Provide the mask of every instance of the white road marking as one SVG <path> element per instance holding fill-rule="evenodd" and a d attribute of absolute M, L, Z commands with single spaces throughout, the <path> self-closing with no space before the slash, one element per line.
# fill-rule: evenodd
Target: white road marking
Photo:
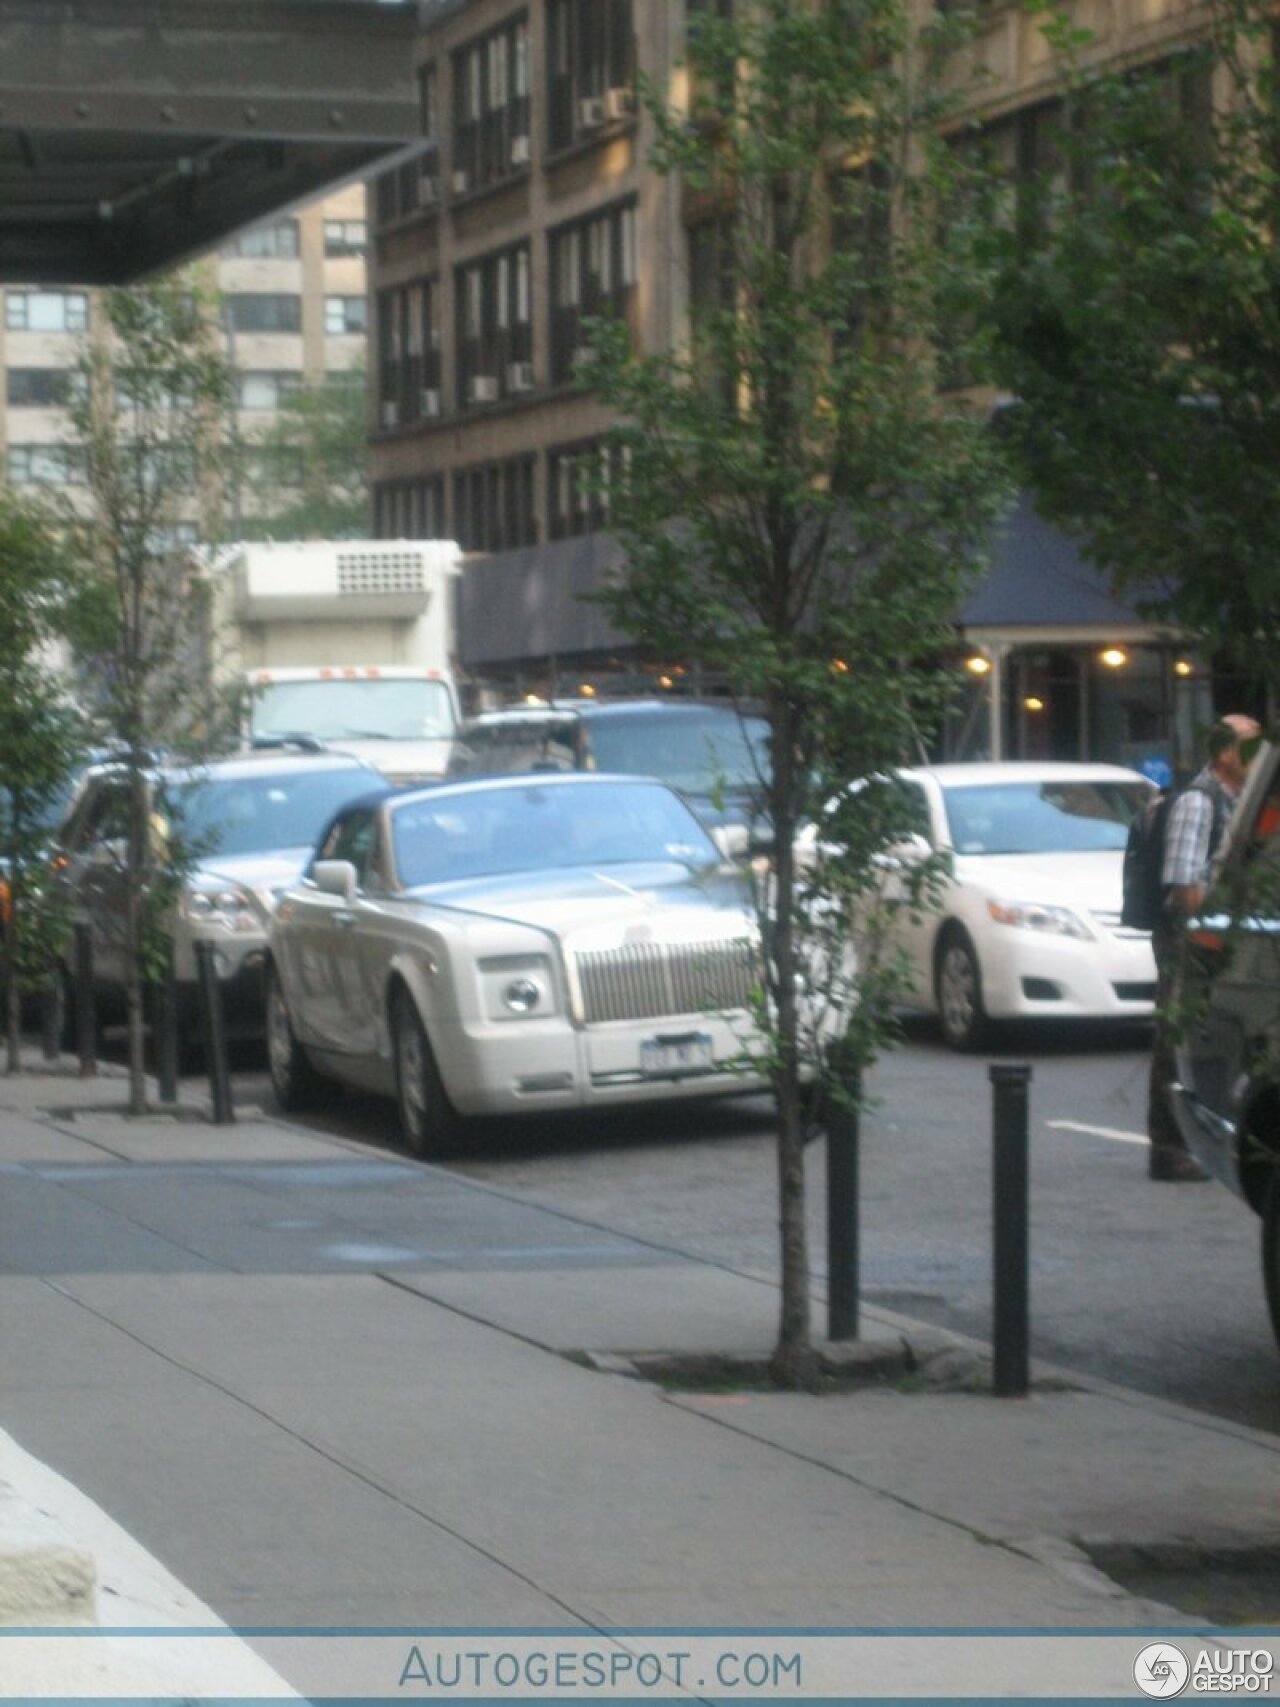
<path fill-rule="evenodd" d="M 1049 1128 L 1076 1132 L 1097 1136 L 1124 1143 L 1147 1145 L 1150 1141 L 1146 1134 L 1065 1120 L 1049 1120 L 1044 1123 Z"/>

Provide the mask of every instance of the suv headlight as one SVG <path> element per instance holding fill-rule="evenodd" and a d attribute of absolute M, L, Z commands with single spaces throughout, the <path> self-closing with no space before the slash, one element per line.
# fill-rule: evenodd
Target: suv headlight
<path fill-rule="evenodd" d="M 1053 934 L 1088 940 L 1093 935 L 1077 914 L 1066 908 L 1038 903 L 992 900 L 987 903 L 989 915 L 996 923 Z"/>
<path fill-rule="evenodd" d="M 213 927 L 236 933 L 262 931 L 263 923 L 260 911 L 246 891 L 231 887 L 190 888 L 183 896 L 182 913 L 187 922 L 193 925 Z"/>
<path fill-rule="evenodd" d="M 491 957 L 480 960 L 478 964 L 482 987 L 484 1011 L 490 1021 L 510 1021 L 545 1018 L 558 1012 L 551 961 L 545 955 Z"/>

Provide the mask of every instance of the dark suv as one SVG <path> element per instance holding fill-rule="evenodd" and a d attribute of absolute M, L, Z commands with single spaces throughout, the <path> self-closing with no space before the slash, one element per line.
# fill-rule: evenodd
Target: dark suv
<path fill-rule="evenodd" d="M 493 775 L 540 770 L 584 770 L 658 777 L 680 792 L 707 826 L 743 824 L 761 836 L 761 801 L 768 762 L 768 723 L 761 717 L 741 716 L 727 706 L 687 700 L 646 699 L 629 701 L 565 700 L 518 706 L 481 714 L 461 726 L 447 770 L 450 777 Z"/>
<path fill-rule="evenodd" d="M 1174 1087 L 1179 1123 L 1188 1144 L 1202 1164 L 1248 1203 L 1261 1220 L 1264 1279 L 1273 1328 L 1280 1340 L 1280 746 L 1264 746 L 1257 756 L 1232 821 L 1228 841 L 1203 914 L 1190 925 L 1178 1003 L 1183 1031 L 1178 1050 L 1178 1080 Z"/>

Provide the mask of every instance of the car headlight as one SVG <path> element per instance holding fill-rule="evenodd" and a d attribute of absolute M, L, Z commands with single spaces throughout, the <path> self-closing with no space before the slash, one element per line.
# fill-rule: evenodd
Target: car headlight
<path fill-rule="evenodd" d="M 1089 940 L 1092 934 L 1080 917 L 1069 909 L 1040 903 L 1003 901 L 992 899 L 987 904 L 989 915 L 997 923 L 1053 934 Z"/>
<path fill-rule="evenodd" d="M 193 925 L 210 926 L 237 933 L 259 931 L 264 927 L 260 911 L 246 892 L 232 887 L 217 888 L 201 888 L 188 890 L 183 897 L 182 909 L 185 919 Z"/>
<path fill-rule="evenodd" d="M 493 957 L 480 960 L 478 967 L 481 979 L 486 1017 L 491 1020 L 510 1021 L 548 1017 L 557 1011 L 555 987 L 550 960 L 543 955 Z"/>

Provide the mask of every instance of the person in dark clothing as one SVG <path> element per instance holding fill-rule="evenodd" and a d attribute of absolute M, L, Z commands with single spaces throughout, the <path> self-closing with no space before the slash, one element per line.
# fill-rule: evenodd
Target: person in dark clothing
<path fill-rule="evenodd" d="M 1259 723 L 1245 714 L 1228 714 L 1213 725 L 1208 738 L 1208 762 L 1170 809 L 1161 876 L 1165 890 L 1164 914 L 1151 935 L 1157 970 L 1157 1007 L 1148 1100 L 1149 1172 L 1151 1179 L 1171 1183 L 1199 1182 L 1209 1177 L 1187 1150 L 1170 1101 L 1169 1088 L 1176 1074 L 1174 1029 L 1166 1012 L 1173 997 L 1182 923 L 1203 905 L 1214 855 L 1247 775 L 1248 761 L 1242 748 L 1261 734 Z"/>

